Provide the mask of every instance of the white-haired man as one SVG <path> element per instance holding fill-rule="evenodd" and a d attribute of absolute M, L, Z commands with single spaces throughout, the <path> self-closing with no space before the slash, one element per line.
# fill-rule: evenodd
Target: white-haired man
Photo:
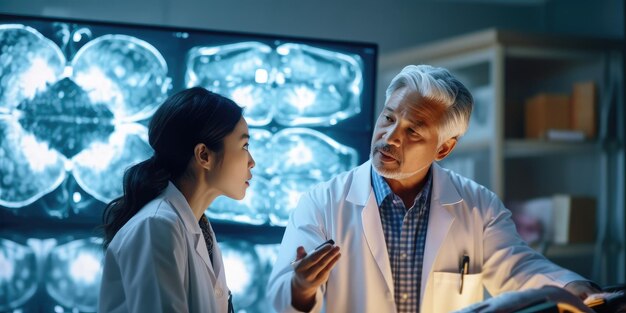
<path fill-rule="evenodd" d="M 516 231 L 509 212 L 495 194 L 475 182 L 440 167 L 434 162 L 444 159 L 454 148 L 458 139 L 467 129 L 473 101 L 470 91 L 445 69 L 421 65 L 405 67 L 392 81 L 387 90 L 385 107 L 377 119 L 372 139 L 370 160 L 358 167 L 317 186 L 303 196 L 290 217 L 276 262 L 268 284 L 268 297 L 278 312 L 345 312 L 449 312 L 482 300 L 484 286 L 493 296 L 502 292 L 552 285 L 563 287 L 581 297 L 596 290 L 585 279 L 550 262 L 523 243 Z M 336 245 L 328 244 L 317 250 L 312 249 L 328 239 L 333 239 Z"/>

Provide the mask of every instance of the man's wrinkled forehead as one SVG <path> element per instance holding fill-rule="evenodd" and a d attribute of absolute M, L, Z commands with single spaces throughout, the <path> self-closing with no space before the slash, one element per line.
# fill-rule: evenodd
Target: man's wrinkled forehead
<path fill-rule="evenodd" d="M 402 88 L 392 94 L 382 110 L 385 112 L 399 114 L 405 112 L 408 114 L 403 114 L 403 118 L 407 119 L 414 124 L 424 123 L 428 125 L 433 124 L 438 124 L 439 122 L 446 112 L 447 109 L 444 103 L 430 99 L 424 97 L 416 91 L 409 91 Z"/>

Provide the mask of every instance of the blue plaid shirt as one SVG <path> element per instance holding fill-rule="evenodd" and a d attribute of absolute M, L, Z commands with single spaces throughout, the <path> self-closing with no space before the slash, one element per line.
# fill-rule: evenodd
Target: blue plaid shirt
<path fill-rule="evenodd" d="M 386 181 L 372 167 L 371 172 L 372 184 L 378 205 L 390 261 L 394 286 L 395 301 L 398 313 L 419 312 L 422 267 L 430 204 L 430 193 L 432 182 L 431 169 L 427 175 L 427 181 L 420 193 L 416 196 L 413 206 L 407 210 L 401 198 L 393 193 Z"/>

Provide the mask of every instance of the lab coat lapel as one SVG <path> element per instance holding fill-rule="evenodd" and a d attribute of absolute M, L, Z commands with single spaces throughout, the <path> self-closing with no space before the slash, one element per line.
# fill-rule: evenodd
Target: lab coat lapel
<path fill-rule="evenodd" d="M 165 198 L 174 208 L 179 217 L 183 222 L 188 233 L 192 238 L 195 251 L 201 258 L 208 270 L 213 284 L 216 280 L 216 275 L 210 261 L 205 241 L 197 221 L 189 205 L 181 192 L 177 189 L 173 183 L 169 182 L 168 186 L 164 193 Z M 215 237 L 211 228 L 211 230 L 214 239 Z M 213 245 L 217 245 L 216 240 Z"/>
<path fill-rule="evenodd" d="M 433 180 L 433 184 L 427 234 L 424 255 L 421 282 L 421 292 L 420 299 L 423 300 L 426 285 L 434 263 L 442 245 L 456 217 L 451 213 L 449 209 L 463 200 L 450 180 L 446 172 L 434 162 L 432 166 Z"/>
<path fill-rule="evenodd" d="M 389 290 L 393 295 L 393 284 L 391 268 L 378 207 L 373 190 L 371 186 L 371 163 L 368 161 L 362 165 L 356 170 L 352 180 L 351 187 L 345 200 L 353 202 L 358 208 L 363 207 L 361 214 L 364 235 L 370 250 L 387 285 Z"/>

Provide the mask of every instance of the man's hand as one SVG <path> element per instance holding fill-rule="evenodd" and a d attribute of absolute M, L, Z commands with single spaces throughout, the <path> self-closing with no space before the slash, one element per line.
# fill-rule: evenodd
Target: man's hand
<path fill-rule="evenodd" d="M 582 300 L 586 299 L 590 294 L 601 293 L 602 291 L 598 289 L 589 282 L 587 281 L 580 280 L 578 281 L 574 281 L 569 283 L 564 286 L 564 290 L 565 289 L 576 296 Z"/>
<path fill-rule="evenodd" d="M 327 244 L 308 255 L 302 246 L 298 247 L 296 253 L 297 257 L 293 264 L 294 268 L 294 274 L 291 281 L 292 301 L 292 305 L 296 310 L 309 312 L 315 304 L 315 295 L 319 287 L 328 280 L 331 271 L 340 257 L 339 247 Z"/>

